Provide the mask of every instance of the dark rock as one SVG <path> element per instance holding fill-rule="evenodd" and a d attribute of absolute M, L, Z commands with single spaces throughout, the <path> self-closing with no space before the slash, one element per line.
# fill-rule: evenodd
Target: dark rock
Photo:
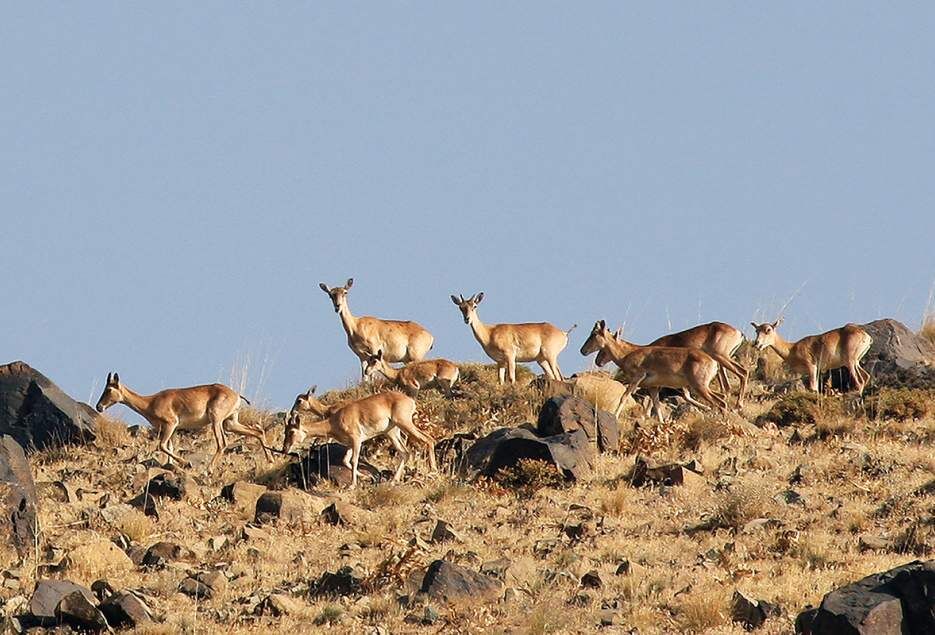
<path fill-rule="evenodd" d="M 495 601 L 499 599 L 502 586 L 500 582 L 484 575 L 444 560 L 436 560 L 430 564 L 423 579 L 420 592 L 425 594 L 434 599 L 446 602 L 455 599 L 469 598 L 473 601 Z"/>
<path fill-rule="evenodd" d="M 60 623 L 65 623 L 78 629 L 96 631 L 108 629 L 108 624 L 102 612 L 96 607 L 94 603 L 85 596 L 81 590 L 66 594 L 56 606 L 55 613 L 56 620 Z"/>
<path fill-rule="evenodd" d="M 148 548 L 142 559 L 141 565 L 160 568 L 165 567 L 168 563 L 186 559 L 191 556 L 190 551 L 178 544 L 162 541 L 154 544 Z"/>
<path fill-rule="evenodd" d="M 234 507 L 242 512 L 253 512 L 256 506 L 256 502 L 263 493 L 267 491 L 266 487 L 258 484 L 241 481 L 237 481 L 223 487 L 221 491 L 221 496 L 232 504 Z"/>
<path fill-rule="evenodd" d="M 352 505 L 341 501 L 334 501 L 321 512 L 321 517 L 330 524 L 335 525 L 351 525 L 359 513 L 363 511 L 355 509 Z"/>
<path fill-rule="evenodd" d="M 302 456 L 300 460 L 291 463 L 287 472 L 287 482 L 307 491 L 324 480 L 345 487 L 350 486 L 352 479 L 351 470 L 344 465 L 342 461 L 348 449 L 343 445 L 336 443 L 328 443 L 309 448 Z M 375 483 L 383 480 L 383 476 L 379 470 L 361 457 L 359 464 L 359 480 L 363 483 Z"/>
<path fill-rule="evenodd" d="M 301 491 L 293 489 L 278 491 L 268 491 L 262 494 L 257 500 L 255 514 L 255 521 L 258 525 L 278 520 L 288 523 L 296 523 L 310 520 L 313 506 L 319 506 L 314 511 L 316 515 L 321 513 L 327 505 L 323 499 L 313 497 Z"/>
<path fill-rule="evenodd" d="M 469 449 L 478 438 L 474 432 L 468 433 L 457 433 L 450 437 L 439 440 L 436 444 L 435 449 L 438 467 L 443 473 L 454 474 L 460 473 L 463 468 L 467 453 Z"/>
<path fill-rule="evenodd" d="M 539 412 L 536 430 L 538 435 L 547 437 L 570 432 L 580 429 L 584 430 L 590 440 L 595 443 L 601 452 L 615 451 L 619 448 L 620 434 L 618 422 L 612 414 L 596 408 L 589 401 L 576 397 L 557 396 L 546 400 Z"/>
<path fill-rule="evenodd" d="M 180 592 L 195 598 L 213 598 L 221 595 L 227 590 L 227 580 L 223 573 L 219 571 L 212 571 L 208 572 L 204 572 L 185 578 L 181 583 L 179 587 Z"/>
<path fill-rule="evenodd" d="M 140 598 L 130 592 L 118 592 L 111 595 L 100 604 L 100 609 L 109 624 L 114 628 L 127 627 L 135 627 L 152 621 L 152 615 L 150 610 Z"/>
<path fill-rule="evenodd" d="M 432 543 L 438 543 L 456 540 L 461 540 L 457 533 L 453 530 L 448 522 L 442 520 L 438 520 L 433 530 L 431 538 Z"/>
<path fill-rule="evenodd" d="M 92 592 L 99 602 L 103 601 L 115 593 L 116 591 L 108 581 L 103 579 L 99 579 L 92 583 L 91 588 Z"/>
<path fill-rule="evenodd" d="M 694 486 L 702 485 L 707 483 L 703 477 L 682 465 L 676 464 L 657 465 L 649 463 L 641 457 L 637 457 L 634 469 L 631 478 L 631 484 L 637 488 L 649 483 L 658 485 L 675 486 L 679 485 Z"/>
<path fill-rule="evenodd" d="M 93 604 L 95 598 L 90 590 L 67 580 L 44 579 L 37 581 L 35 589 L 29 603 L 29 612 L 31 616 L 43 624 L 55 623 L 56 615 L 56 608 L 64 597 L 75 592 L 81 593 L 89 603 Z"/>
<path fill-rule="evenodd" d="M 604 585 L 598 571 L 592 570 L 582 575 L 580 582 L 582 587 L 587 588 L 600 588 Z"/>
<path fill-rule="evenodd" d="M 733 621 L 741 623 L 748 629 L 754 629 L 760 627 L 768 618 L 781 615 L 781 608 L 774 604 L 763 600 L 754 600 L 747 597 L 739 591 L 735 591 L 732 598 L 731 605 L 731 615 Z"/>
<path fill-rule="evenodd" d="M 257 607 L 260 614 L 268 613 L 274 616 L 279 617 L 287 615 L 294 615 L 302 612 L 302 606 L 300 602 L 291 596 L 279 593 L 272 593 Z"/>
<path fill-rule="evenodd" d="M 175 474 L 168 473 L 164 473 L 156 476 L 150 480 L 145 490 L 154 497 L 163 497 L 172 499 L 178 501 L 182 500 L 186 495 L 188 486 L 188 480 Z"/>
<path fill-rule="evenodd" d="M 0 543 L 13 546 L 18 556 L 23 558 L 34 549 L 37 523 L 37 495 L 31 472 L 22 447 L 12 436 L 0 435 Z M 0 556 L 5 548 L 0 546 Z"/>
<path fill-rule="evenodd" d="M 95 440 L 95 412 L 90 406 L 76 401 L 62 391 L 46 377 L 23 362 L 17 361 L 0 367 L 0 434 L 9 434 L 28 452 L 69 443 L 83 444 Z"/>
<path fill-rule="evenodd" d="M 913 332 L 903 324 L 893 319 L 881 319 L 860 326 L 873 338 L 872 344 L 861 365 L 871 374 L 873 386 L 885 386 L 915 388 L 935 388 L 935 344 Z M 851 379 L 846 369 L 837 369 L 822 374 L 819 385 L 824 386 L 830 381 L 831 387 L 842 391 L 851 389 Z"/>
<path fill-rule="evenodd" d="M 591 470 L 594 453 L 593 445 L 583 430 L 546 437 L 540 437 L 529 430 L 522 428 L 500 428 L 475 442 L 468 451 L 461 473 L 468 477 L 484 476 L 494 477 L 500 469 L 514 467 L 519 461 L 525 459 L 546 461 L 556 466 L 567 479 L 579 480 L 587 476 Z"/>
<path fill-rule="evenodd" d="M 126 503 L 141 510 L 146 515 L 154 518 L 158 521 L 159 513 L 157 503 L 155 497 L 151 494 L 143 492 Z"/>
<path fill-rule="evenodd" d="M 841 634 L 872 635 L 887 633 L 909 634 L 935 633 L 935 559 L 925 562 L 915 561 L 885 572 L 873 574 L 855 582 L 832 591 L 825 596 L 818 608 L 804 611 L 796 620 L 796 632 L 815 635 L 837 635 Z"/>
<path fill-rule="evenodd" d="M 358 569 L 350 566 L 343 566 L 335 572 L 325 572 L 313 585 L 312 590 L 312 594 L 318 596 L 344 596 L 361 593 L 361 585 L 366 576 Z"/>

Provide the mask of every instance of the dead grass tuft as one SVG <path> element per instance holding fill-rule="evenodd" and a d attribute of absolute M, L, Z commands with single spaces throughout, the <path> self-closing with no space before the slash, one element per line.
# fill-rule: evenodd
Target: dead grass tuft
<path fill-rule="evenodd" d="M 883 388 L 865 399 L 867 414 L 874 419 L 888 421 L 908 421 L 921 419 L 929 415 L 934 395 L 929 391 L 918 389 L 905 389 Z"/>
<path fill-rule="evenodd" d="M 731 436 L 732 432 L 731 427 L 727 421 L 714 416 L 699 414 L 692 414 L 684 420 L 685 430 L 681 438 L 681 445 L 688 450 L 696 451 L 704 444 L 709 444 L 718 440 Z"/>
<path fill-rule="evenodd" d="M 117 530 L 133 541 L 140 543 L 146 543 L 150 537 L 155 533 L 155 525 L 152 519 L 141 511 L 134 509 L 127 512 L 120 517 L 115 524 Z"/>
<path fill-rule="evenodd" d="M 677 616 L 678 622 L 684 632 L 699 633 L 715 628 L 724 624 L 728 621 L 728 613 L 727 599 L 728 595 L 721 590 L 710 590 L 702 592 L 688 592 L 677 606 Z"/>
<path fill-rule="evenodd" d="M 764 485 L 758 482 L 747 481 L 734 484 L 728 489 L 719 493 L 714 507 L 710 514 L 710 523 L 715 527 L 734 529 L 739 529 L 753 519 L 765 517 L 774 505 L 769 493 Z"/>
<path fill-rule="evenodd" d="M 496 478 L 504 487 L 516 490 L 519 495 L 526 495 L 544 488 L 557 488 L 566 484 L 566 480 L 554 465 L 545 461 L 529 459 L 522 459 L 515 465 L 498 471 Z"/>
<path fill-rule="evenodd" d="M 125 422 L 102 415 L 98 415 L 95 420 L 95 445 L 99 448 L 105 450 L 110 450 L 125 447 L 128 443 L 131 437 L 128 431 Z"/>

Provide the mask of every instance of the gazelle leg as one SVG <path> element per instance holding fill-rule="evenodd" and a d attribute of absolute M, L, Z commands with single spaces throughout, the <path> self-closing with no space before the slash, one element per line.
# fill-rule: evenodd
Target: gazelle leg
<path fill-rule="evenodd" d="M 560 381 L 565 381 L 557 361 L 557 359 L 553 359 L 549 362 L 552 367 L 555 378 Z"/>
<path fill-rule="evenodd" d="M 621 403 L 625 403 L 635 392 L 639 387 L 640 383 L 646 379 L 647 375 L 645 372 L 641 377 L 634 382 L 630 384 L 627 390 L 621 399 Z"/>
<path fill-rule="evenodd" d="M 435 457 L 435 440 L 429 435 L 416 427 L 410 418 L 409 420 L 405 420 L 395 421 L 397 427 L 407 434 L 410 438 L 414 438 L 427 449 L 431 471 L 433 472 L 437 471 L 437 465 Z"/>
<path fill-rule="evenodd" d="M 401 440 L 398 428 L 392 428 L 386 433 L 399 455 L 399 462 L 393 478 L 393 482 L 398 482 L 402 476 L 409 452 Z"/>
<path fill-rule="evenodd" d="M 264 431 L 260 428 L 258 429 L 239 423 L 235 414 L 224 422 L 224 430 L 230 432 L 255 438 L 260 442 L 266 459 L 268 463 L 272 461 L 272 456 L 268 449 Z"/>
<path fill-rule="evenodd" d="M 175 461 L 182 463 L 182 461 L 178 456 L 174 454 L 173 449 L 170 444 L 178 422 L 163 422 L 159 429 L 160 435 L 158 449 L 167 455 L 167 462 L 171 465 Z"/>
<path fill-rule="evenodd" d="M 352 455 L 351 459 L 352 465 L 352 480 L 351 489 L 356 489 L 358 477 L 358 467 L 362 442 L 359 437 L 354 439 L 353 438 L 351 451 Z"/>
<path fill-rule="evenodd" d="M 498 371 L 499 385 L 503 385 L 505 382 L 506 365 L 502 364 L 498 364 Z"/>
<path fill-rule="evenodd" d="M 547 378 L 552 379 L 557 379 L 549 361 L 544 359 L 538 361 L 538 363 L 543 370 Z"/>
<path fill-rule="evenodd" d="M 507 360 L 507 367 L 509 378 L 511 384 L 515 384 L 516 376 L 516 362 L 515 357 L 509 357 Z"/>
<path fill-rule="evenodd" d="M 216 443 L 216 451 L 209 464 L 207 471 L 211 471 L 219 460 L 226 446 L 223 430 L 223 421 L 217 415 L 209 415 L 211 418 L 211 424 Z"/>
<path fill-rule="evenodd" d="M 807 386 L 808 390 L 816 393 L 820 392 L 819 381 L 819 374 L 817 366 L 814 366 L 809 369 L 809 373 L 807 379 Z"/>

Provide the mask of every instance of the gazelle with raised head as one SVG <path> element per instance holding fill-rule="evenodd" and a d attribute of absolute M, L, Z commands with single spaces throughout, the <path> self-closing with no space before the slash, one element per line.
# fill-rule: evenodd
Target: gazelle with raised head
<path fill-rule="evenodd" d="M 509 376 L 510 383 L 515 383 L 515 366 L 517 362 L 537 362 L 549 378 L 557 380 L 564 380 L 558 364 L 558 356 L 567 345 L 568 335 L 577 325 L 564 332 L 550 323 L 484 324 L 477 315 L 477 305 L 485 298 L 482 292 L 467 299 L 462 296 L 450 296 L 451 300 L 460 309 L 466 324 L 470 325 L 475 337 L 487 355 L 497 363 L 500 384 L 505 383 L 505 374 Z"/>
<path fill-rule="evenodd" d="M 664 387 L 682 389 L 684 398 L 690 403 L 703 410 L 713 407 L 726 411 L 727 403 L 722 396 L 710 390 L 709 385 L 718 373 L 719 365 L 723 365 L 732 372 L 736 372 L 723 356 L 709 354 L 698 349 L 679 347 L 639 346 L 619 338 L 607 328 L 604 320 L 599 320 L 594 326 L 590 335 L 580 349 L 581 355 L 587 355 L 600 350 L 621 369 L 617 376 L 622 383 L 628 384 L 628 390 L 620 402 L 622 406 L 640 386 L 649 388 L 654 414 L 661 420 L 659 404 L 659 389 Z M 707 403 L 702 403 L 692 397 L 693 393 Z"/>
<path fill-rule="evenodd" d="M 717 321 L 699 325 L 686 330 L 663 336 L 646 345 L 657 346 L 691 348 L 701 350 L 711 355 L 716 355 L 728 360 L 719 368 L 718 377 L 721 389 L 725 396 L 729 394 L 730 388 L 725 365 L 731 368 L 732 372 L 740 378 L 740 386 L 738 391 L 737 406 L 742 406 L 749 379 L 749 371 L 732 358 L 743 342 L 743 333 L 738 329 L 725 323 Z M 600 350 L 594 362 L 600 367 L 610 361 L 610 354 L 605 350 Z M 621 334 L 619 329 L 615 334 L 618 339 Z"/>
<path fill-rule="evenodd" d="M 138 394 L 122 383 L 117 373 L 109 373 L 105 387 L 95 409 L 101 413 L 114 404 L 122 403 L 145 418 L 156 431 L 158 439 L 158 449 L 167 455 L 169 463 L 182 460 L 174 453 L 173 436 L 176 430 L 200 430 L 210 426 L 216 440 L 216 451 L 207 469 L 213 469 L 226 447 L 225 433 L 230 432 L 255 438 L 260 442 L 268 463 L 272 459 L 262 427 L 239 423 L 240 401 L 248 401 L 229 387 L 218 384 L 164 390 L 149 396 Z"/>
<path fill-rule="evenodd" d="M 391 382 L 411 396 L 415 396 L 420 389 L 434 384 L 444 389 L 447 394 L 451 395 L 452 390 L 459 377 L 459 369 L 457 365 L 446 359 L 423 360 L 418 362 L 413 362 L 399 369 L 393 367 L 388 364 L 381 349 L 375 355 L 371 355 L 365 362 L 365 378 L 372 380 L 376 374 L 381 374 Z"/>
<path fill-rule="evenodd" d="M 754 345 L 759 352 L 771 347 L 783 360 L 784 364 L 789 370 L 806 375 L 808 390 L 819 392 L 819 373 L 844 367 L 848 369 L 851 379 L 860 395 L 870 380 L 870 374 L 859 364 L 871 347 L 872 337 L 857 325 L 851 324 L 817 335 L 805 337 L 795 342 L 788 342 L 778 334 L 777 327 L 783 322 L 781 317 L 773 322 L 757 323 L 751 321 L 756 333 Z"/>
<path fill-rule="evenodd" d="M 330 298 L 336 313 L 338 313 L 347 336 L 348 345 L 360 361 L 362 378 L 364 375 L 364 364 L 373 351 L 382 350 L 388 362 L 405 363 L 422 360 L 433 345 L 435 339 L 425 328 L 413 321 L 388 320 L 367 316 L 354 316 L 349 309 L 347 299 L 348 291 L 353 286 L 354 278 L 349 278 L 344 286 L 329 287 L 324 283 L 320 283 L 320 287 Z"/>
<path fill-rule="evenodd" d="M 298 444 L 309 438 L 332 438 L 351 450 L 344 457 L 343 463 L 352 470 L 352 488 L 356 487 L 361 446 L 366 440 L 383 435 L 388 437 L 401 457 L 392 480 L 397 481 L 401 478 L 409 453 L 400 436 L 400 431 L 405 432 L 410 439 L 415 439 L 427 448 L 432 472 L 437 470 L 434 450 L 435 442 L 432 437 L 418 428 L 413 421 L 416 408 L 415 400 L 399 392 L 391 391 L 359 399 L 332 410 L 326 417 L 306 423 L 298 416 L 293 416 L 287 421 L 282 452 L 288 454 Z"/>

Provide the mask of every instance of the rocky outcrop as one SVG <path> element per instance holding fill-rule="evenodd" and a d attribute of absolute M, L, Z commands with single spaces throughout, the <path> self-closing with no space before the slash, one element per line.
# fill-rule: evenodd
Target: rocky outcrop
<path fill-rule="evenodd" d="M 33 549 L 37 530 L 37 495 L 33 478 L 22 447 L 10 436 L 0 434 L 0 557 L 8 544 L 12 546 L 18 557 L 23 558 Z"/>
<path fill-rule="evenodd" d="M 490 477 L 495 476 L 500 469 L 513 467 L 522 460 L 541 460 L 552 464 L 568 479 L 580 480 L 590 473 L 593 458 L 595 453 L 593 444 L 583 429 L 542 438 L 527 428 L 518 428 L 500 428 L 475 442 L 467 452 L 461 467 L 462 475 L 469 477 L 485 476 Z"/>
<path fill-rule="evenodd" d="M 448 602 L 452 600 L 469 599 L 473 602 L 491 601 L 499 598 L 501 591 L 502 585 L 499 581 L 456 564 L 443 560 L 436 560 L 429 565 L 422 582 L 419 592 L 437 600 Z"/>
<path fill-rule="evenodd" d="M 912 331 L 902 323 L 892 319 L 880 319 L 860 326 L 874 339 L 870 349 L 862 361 L 862 365 L 871 375 L 873 379 L 872 384 L 876 386 L 931 388 L 935 387 L 935 344 Z M 821 382 L 823 386 L 829 381 L 834 389 L 849 390 L 851 386 L 849 374 L 845 369 L 837 369 L 822 375 Z"/>
<path fill-rule="evenodd" d="M 551 436 L 581 429 L 601 452 L 616 451 L 619 445 L 620 433 L 617 419 L 610 413 L 598 409 L 588 401 L 577 397 L 566 397 L 558 396 L 546 400 L 539 413 L 536 431 L 540 436 Z"/>
<path fill-rule="evenodd" d="M 305 451 L 300 460 L 292 462 L 287 473 L 287 482 L 305 490 L 310 489 L 320 482 L 325 481 L 342 486 L 350 486 L 352 479 L 352 471 L 343 464 L 343 459 L 349 448 L 337 443 L 328 443 L 312 447 Z M 384 479 L 380 471 L 361 457 L 358 467 L 360 480 L 364 483 L 376 483 Z"/>
<path fill-rule="evenodd" d="M 832 591 L 825 596 L 818 608 L 805 610 L 796 620 L 796 632 L 808 635 L 871 635 L 895 633 L 909 635 L 935 633 L 935 560 L 925 562 L 915 561 L 885 572 L 873 574 L 853 583 Z"/>
<path fill-rule="evenodd" d="M 86 443 L 94 440 L 94 421 L 96 414 L 90 406 L 76 401 L 62 391 L 46 377 L 23 362 L 17 361 L 0 367 L 0 434 L 9 434 L 28 452 L 48 447 L 71 443 Z"/>

